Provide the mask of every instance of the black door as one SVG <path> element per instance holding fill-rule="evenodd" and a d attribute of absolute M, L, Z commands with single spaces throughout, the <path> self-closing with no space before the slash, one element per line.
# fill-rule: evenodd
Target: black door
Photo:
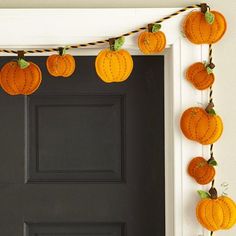
<path fill-rule="evenodd" d="M 27 58 L 38 64 L 42 70 L 43 80 L 41 87 L 36 93 L 28 97 L 20 96 L 10 96 L 1 91 L 0 96 L 0 207 L 0 236 L 161 236 L 165 236 L 164 166 L 164 56 L 134 56 L 134 69 L 132 75 L 127 81 L 122 83 L 106 84 L 97 77 L 94 67 L 95 57 L 87 56 L 85 57 L 76 57 L 77 69 L 73 76 L 68 79 L 50 77 L 45 67 L 46 57 L 35 57 Z M 0 61 L 2 65 L 13 58 L 3 56 Z"/>

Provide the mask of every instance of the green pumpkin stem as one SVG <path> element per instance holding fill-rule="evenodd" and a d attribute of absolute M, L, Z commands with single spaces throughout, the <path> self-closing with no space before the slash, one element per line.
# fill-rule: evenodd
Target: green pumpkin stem
<path fill-rule="evenodd" d="M 212 187 L 211 187 L 209 191 L 211 198 L 212 199 L 217 199 L 218 196 L 216 188 Z"/>
<path fill-rule="evenodd" d="M 208 9 L 208 5 L 206 3 L 202 3 L 200 4 L 201 10 L 201 11 L 204 15 L 206 13 Z"/>
<path fill-rule="evenodd" d="M 214 67 L 215 69 L 215 64 L 211 62 L 212 63 L 207 64 L 206 62 L 205 67 L 206 69 L 208 74 L 214 73 L 213 72 Z"/>
<path fill-rule="evenodd" d="M 213 156 L 212 154 L 210 158 L 207 162 L 208 164 L 212 166 L 216 166 L 219 164 L 217 162 Z"/>
<path fill-rule="evenodd" d="M 66 52 L 66 48 L 62 47 L 59 47 L 58 50 L 60 56 L 63 56 Z"/>
<path fill-rule="evenodd" d="M 17 52 L 18 56 L 17 62 L 20 68 L 23 69 L 27 68 L 30 64 L 30 63 L 25 60 L 24 56 L 25 52 L 21 50 L 22 51 L 19 51 Z"/>
<path fill-rule="evenodd" d="M 154 24 L 148 24 L 148 32 L 156 33 L 157 32 L 161 29 L 161 24 L 156 23 Z"/>
<path fill-rule="evenodd" d="M 211 115 L 216 115 L 216 113 L 214 109 L 213 110 L 214 106 L 214 103 L 212 102 L 210 102 L 205 109 L 206 112 Z"/>
<path fill-rule="evenodd" d="M 110 38 L 109 40 L 110 50 L 114 51 L 115 50 L 114 47 L 115 42 L 116 38 Z"/>
<path fill-rule="evenodd" d="M 123 35 L 122 37 L 114 38 L 109 39 L 110 49 L 110 50 L 115 51 L 120 50 L 123 45 L 125 41 L 125 37 Z"/>

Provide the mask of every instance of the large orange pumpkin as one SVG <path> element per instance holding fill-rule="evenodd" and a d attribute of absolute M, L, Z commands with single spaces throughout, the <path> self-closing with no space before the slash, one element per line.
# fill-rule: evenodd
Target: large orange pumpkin
<path fill-rule="evenodd" d="M 223 196 L 217 197 L 217 192 L 215 188 L 213 188 L 209 191 L 210 195 L 209 198 L 202 199 L 198 204 L 196 208 L 196 215 L 199 222 L 202 226 L 210 231 L 225 230 L 229 229 L 235 225 L 236 221 L 236 205 L 234 201 L 230 198 L 226 196 Z"/>
<path fill-rule="evenodd" d="M 59 48 L 59 54 L 57 55 L 52 55 L 47 58 L 46 64 L 48 71 L 52 76 L 56 77 L 60 76 L 66 78 L 72 75 L 75 70 L 75 60 L 73 56 L 69 54 L 65 54 L 63 48 Z"/>
<path fill-rule="evenodd" d="M 141 32 L 138 38 L 138 46 L 141 51 L 145 54 L 159 53 L 163 51 L 165 49 L 166 45 L 166 38 L 164 33 L 158 29 L 157 31 L 153 30 L 154 26 L 154 24 L 149 24 L 148 27 L 148 32 Z"/>
<path fill-rule="evenodd" d="M 182 114 L 182 115 L 180 123 L 181 129 L 183 133 L 187 138 L 191 140 L 196 141 L 204 145 L 212 144 L 213 143 L 217 141 L 220 137 L 222 133 L 223 129 L 223 124 L 221 118 L 217 115 L 215 113 L 213 109 L 208 109 L 204 110 L 203 108 L 199 107 L 192 107 L 188 109 Z M 210 105 L 207 107 L 210 107 L 211 103 Z"/>
<path fill-rule="evenodd" d="M 198 11 L 194 11 L 188 14 L 185 20 L 183 29 L 186 37 L 193 43 L 196 44 L 212 44 L 218 42 L 223 36 L 226 30 L 227 26 L 226 20 L 222 14 L 216 11 L 207 11 L 207 8 L 206 10 Z M 214 20 L 210 23 L 209 24 L 206 20 L 206 15 L 204 14 L 213 14 L 214 18 Z"/>
<path fill-rule="evenodd" d="M 188 166 L 188 171 L 189 175 L 195 179 L 198 184 L 204 185 L 208 184 L 214 179 L 215 175 L 215 170 L 213 166 L 209 160 L 209 162 L 205 159 L 202 157 L 194 157 L 190 162 Z"/>
<path fill-rule="evenodd" d="M 121 49 L 114 50 L 112 44 L 110 49 L 104 49 L 100 52 L 96 58 L 95 65 L 96 71 L 98 75 L 101 79 L 102 80 L 107 83 L 116 82 L 120 82 L 124 81 L 128 78 L 132 71 L 133 67 L 133 61 L 131 56 L 127 50 Z"/>
<path fill-rule="evenodd" d="M 42 80 L 42 76 L 40 68 L 35 64 L 32 62 L 26 62 L 23 58 L 19 58 L 18 61 L 12 61 L 7 63 L 3 66 L 1 70 L 0 79 L 1 85 L 5 92 L 6 92 L 11 95 L 17 95 L 21 94 L 23 95 L 27 95 L 31 94 L 37 90 L 40 85 Z"/>
<path fill-rule="evenodd" d="M 209 73 L 208 70 L 208 68 L 211 70 L 210 66 L 214 67 L 211 65 L 207 68 L 208 64 L 206 67 L 204 64 L 205 63 L 198 62 L 193 64 L 187 69 L 186 74 L 186 79 L 192 83 L 195 88 L 199 90 L 203 90 L 209 88 L 214 83 L 215 77 L 213 73 Z"/>

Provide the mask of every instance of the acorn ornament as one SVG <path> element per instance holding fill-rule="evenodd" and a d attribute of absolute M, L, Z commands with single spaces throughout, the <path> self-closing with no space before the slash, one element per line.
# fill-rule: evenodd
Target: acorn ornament
<path fill-rule="evenodd" d="M 69 54 L 66 53 L 66 49 L 61 47 L 59 49 L 58 47 L 58 52 L 57 56 L 56 54 L 51 55 L 47 58 L 46 65 L 49 74 L 55 77 L 60 77 L 67 78 L 71 76 L 75 70 L 75 60 L 73 56 Z"/>
<path fill-rule="evenodd" d="M 103 82 L 107 83 L 118 82 L 122 82 L 128 79 L 133 69 L 133 60 L 131 56 L 127 50 L 121 49 L 124 43 L 125 39 L 124 37 L 119 37 L 121 38 L 113 38 L 109 40 L 110 48 L 104 49 L 100 52 L 96 58 L 95 63 L 95 67 L 97 75 L 98 75 Z"/>
<path fill-rule="evenodd" d="M 140 34 L 138 38 L 138 46 L 141 52 L 145 54 L 150 54 L 159 53 L 163 51 L 165 49 L 166 45 L 166 39 L 165 35 L 161 30 L 160 32 L 161 26 L 161 24 L 149 24 L 148 26 L 148 30 L 149 31 L 140 33 Z"/>
<path fill-rule="evenodd" d="M 197 89 L 200 90 L 204 90 L 212 86 L 214 82 L 215 78 L 213 71 L 215 65 L 212 63 L 207 64 L 207 63 L 198 62 L 193 64 L 187 69 L 185 78 Z"/>

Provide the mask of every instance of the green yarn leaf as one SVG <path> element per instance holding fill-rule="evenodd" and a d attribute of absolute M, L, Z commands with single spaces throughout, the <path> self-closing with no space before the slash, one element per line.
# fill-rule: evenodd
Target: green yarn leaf
<path fill-rule="evenodd" d="M 19 59 L 18 60 L 18 64 L 21 69 L 24 69 L 26 68 L 31 64 L 22 58 L 21 58 Z"/>
<path fill-rule="evenodd" d="M 211 160 L 207 163 L 212 166 L 217 166 L 218 164 L 216 160 Z"/>
<path fill-rule="evenodd" d="M 198 190 L 197 192 L 199 195 L 201 199 L 211 198 L 209 197 L 211 197 L 209 193 L 205 191 L 201 190 Z"/>
<path fill-rule="evenodd" d="M 208 74 L 214 73 L 213 72 L 213 70 L 209 67 L 207 65 L 206 69 Z"/>
<path fill-rule="evenodd" d="M 116 38 L 114 45 L 114 49 L 115 51 L 121 49 L 121 48 L 123 45 L 125 41 L 125 37 L 121 37 L 117 39 Z"/>
<path fill-rule="evenodd" d="M 216 113 L 214 109 L 213 108 L 208 110 L 208 114 L 212 115 L 216 115 Z"/>
<path fill-rule="evenodd" d="M 157 23 L 153 25 L 152 30 L 153 33 L 158 32 L 161 28 L 161 24 L 157 24 Z"/>
<path fill-rule="evenodd" d="M 212 24 L 214 23 L 215 17 L 213 13 L 209 11 L 208 10 L 205 14 L 205 21 L 206 19 L 207 23 Z"/>

